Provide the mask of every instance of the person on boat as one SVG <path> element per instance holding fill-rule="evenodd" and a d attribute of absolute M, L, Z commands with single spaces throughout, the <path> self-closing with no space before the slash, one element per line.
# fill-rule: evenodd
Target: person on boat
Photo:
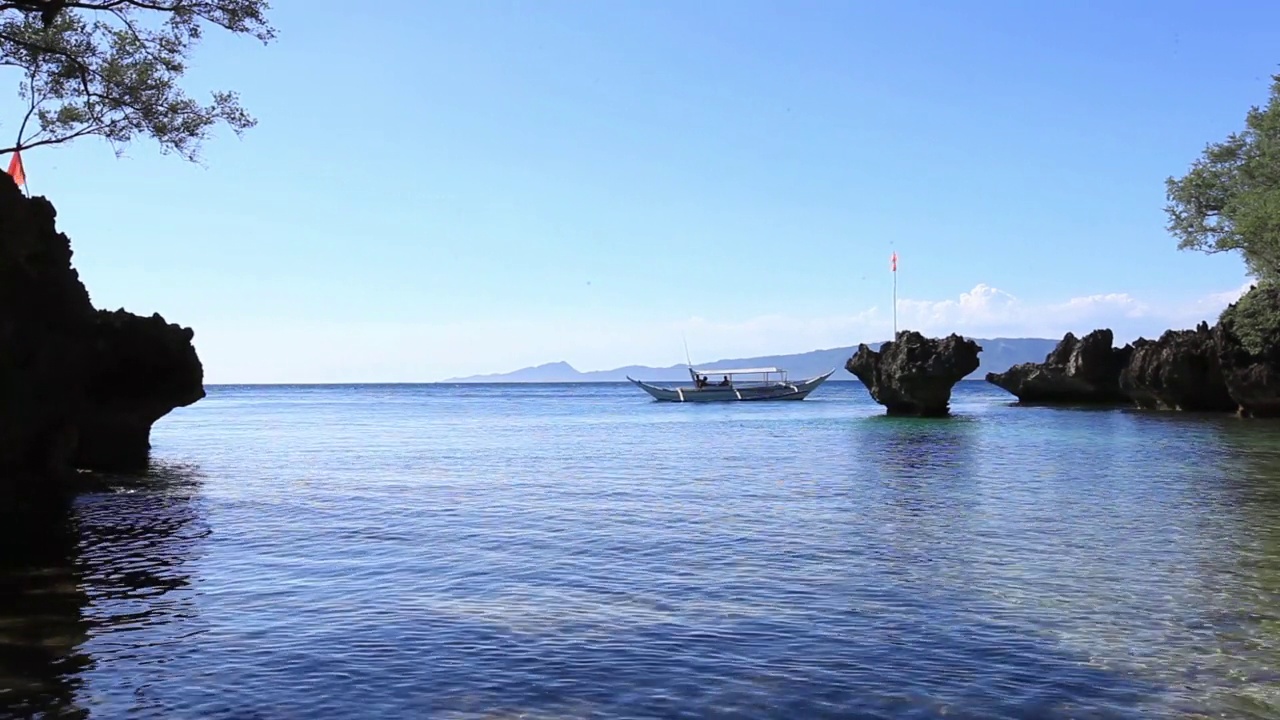
<path fill-rule="evenodd" d="M 708 382 L 705 376 L 700 375 L 696 377 L 695 386 L 700 389 L 707 386 Z"/>
<path fill-rule="evenodd" d="M 724 375 L 722 381 L 718 385 L 726 387 L 731 384 L 728 375 Z"/>

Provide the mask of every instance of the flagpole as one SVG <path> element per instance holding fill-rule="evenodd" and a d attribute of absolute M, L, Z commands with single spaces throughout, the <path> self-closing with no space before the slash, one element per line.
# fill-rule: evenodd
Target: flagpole
<path fill-rule="evenodd" d="M 893 277 L 893 338 L 895 341 L 898 330 L 897 315 L 897 256 L 895 250 L 891 257 L 891 269 Z"/>

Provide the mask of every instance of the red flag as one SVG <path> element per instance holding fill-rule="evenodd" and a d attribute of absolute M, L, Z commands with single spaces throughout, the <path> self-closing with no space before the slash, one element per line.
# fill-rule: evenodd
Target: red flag
<path fill-rule="evenodd" d="M 891 256 L 891 270 L 896 273 L 897 267 L 897 255 L 895 250 Z"/>
<path fill-rule="evenodd" d="M 19 151 L 15 150 L 12 156 L 8 169 L 8 173 L 12 176 L 14 180 L 20 187 L 26 184 L 25 172 Z"/>

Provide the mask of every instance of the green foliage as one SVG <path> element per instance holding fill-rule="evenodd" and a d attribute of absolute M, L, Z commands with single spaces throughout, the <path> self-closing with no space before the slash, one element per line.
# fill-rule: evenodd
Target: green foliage
<path fill-rule="evenodd" d="M 235 92 L 212 92 L 211 102 L 203 104 L 189 97 L 178 84 L 186 70 L 186 62 L 208 25 L 269 43 L 275 32 L 266 19 L 268 0 L 0 0 L 0 66 L 11 68 L 19 78 L 19 92 L 28 109 L 18 126 L 15 146 L 0 149 L 0 153 L 63 142 L 86 136 L 101 136 L 119 150 L 137 137 L 153 138 L 163 153 L 174 152 L 189 160 L 197 160 L 201 143 L 216 124 L 225 123 L 238 135 L 257 123 L 240 105 Z"/>
<path fill-rule="evenodd" d="M 1280 279 L 1280 75 L 1274 75 L 1268 105 L 1250 109 L 1246 116 L 1245 129 L 1218 143 L 1209 145 L 1184 177 L 1167 179 L 1167 200 L 1168 230 L 1179 239 L 1179 248 L 1211 253 L 1240 251 L 1250 274 L 1259 279 Z"/>
<path fill-rule="evenodd" d="M 1254 355 L 1261 355 L 1269 350 L 1280 347 L 1280 285 L 1272 282 L 1258 284 L 1245 294 L 1234 304 L 1225 309 L 1219 318 L 1223 328 L 1233 334 L 1247 351 Z"/>

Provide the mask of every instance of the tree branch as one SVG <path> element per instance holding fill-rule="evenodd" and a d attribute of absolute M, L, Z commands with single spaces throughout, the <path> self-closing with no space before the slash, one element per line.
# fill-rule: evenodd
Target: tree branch
<path fill-rule="evenodd" d="M 28 90 L 30 94 L 28 109 L 23 118 L 18 131 L 15 148 L 23 146 L 23 137 L 25 133 L 28 122 L 45 96 L 43 96 L 38 101 L 35 87 L 36 79 L 36 66 L 33 65 L 28 77 Z"/>
<path fill-rule="evenodd" d="M 256 123 L 240 105 L 234 93 L 214 92 L 211 103 L 201 103 L 188 96 L 179 85 L 191 51 L 200 41 L 203 22 L 208 21 L 238 34 L 249 34 L 265 41 L 275 34 L 264 17 L 268 0 L 0 0 L 0 66 L 22 67 L 25 72 L 28 107 L 19 126 L 14 149 L 52 145 L 88 135 L 99 135 L 118 148 L 143 135 L 157 140 L 163 152 L 175 151 L 188 160 L 197 161 L 200 145 L 215 124 L 226 123 L 238 134 Z M 149 11 L 165 16 L 157 28 L 138 14 Z M 9 16 L 6 11 L 23 13 L 26 17 Z"/>
<path fill-rule="evenodd" d="M 5 148 L 0 148 L 0 155 L 11 153 L 20 150 L 25 150 L 36 147 L 64 143 L 77 138 L 99 133 L 106 127 L 89 127 L 70 134 L 49 139 L 32 142 L 24 145 L 20 147 L 16 146 Z"/>
<path fill-rule="evenodd" d="M 159 1 L 137 0 L 9 0 L 0 4 L 0 10 L 20 10 L 25 12 L 40 13 L 44 26 L 49 27 L 56 19 L 59 14 L 67 9 L 76 9 L 92 11 L 127 11 L 134 8 L 172 14 L 187 10 L 198 17 L 232 31 L 249 33 L 264 43 L 275 38 L 275 31 L 258 12 L 251 13 L 249 17 L 239 23 L 223 21 L 215 10 L 224 10 L 219 4 L 210 0 L 165 0 Z"/>

